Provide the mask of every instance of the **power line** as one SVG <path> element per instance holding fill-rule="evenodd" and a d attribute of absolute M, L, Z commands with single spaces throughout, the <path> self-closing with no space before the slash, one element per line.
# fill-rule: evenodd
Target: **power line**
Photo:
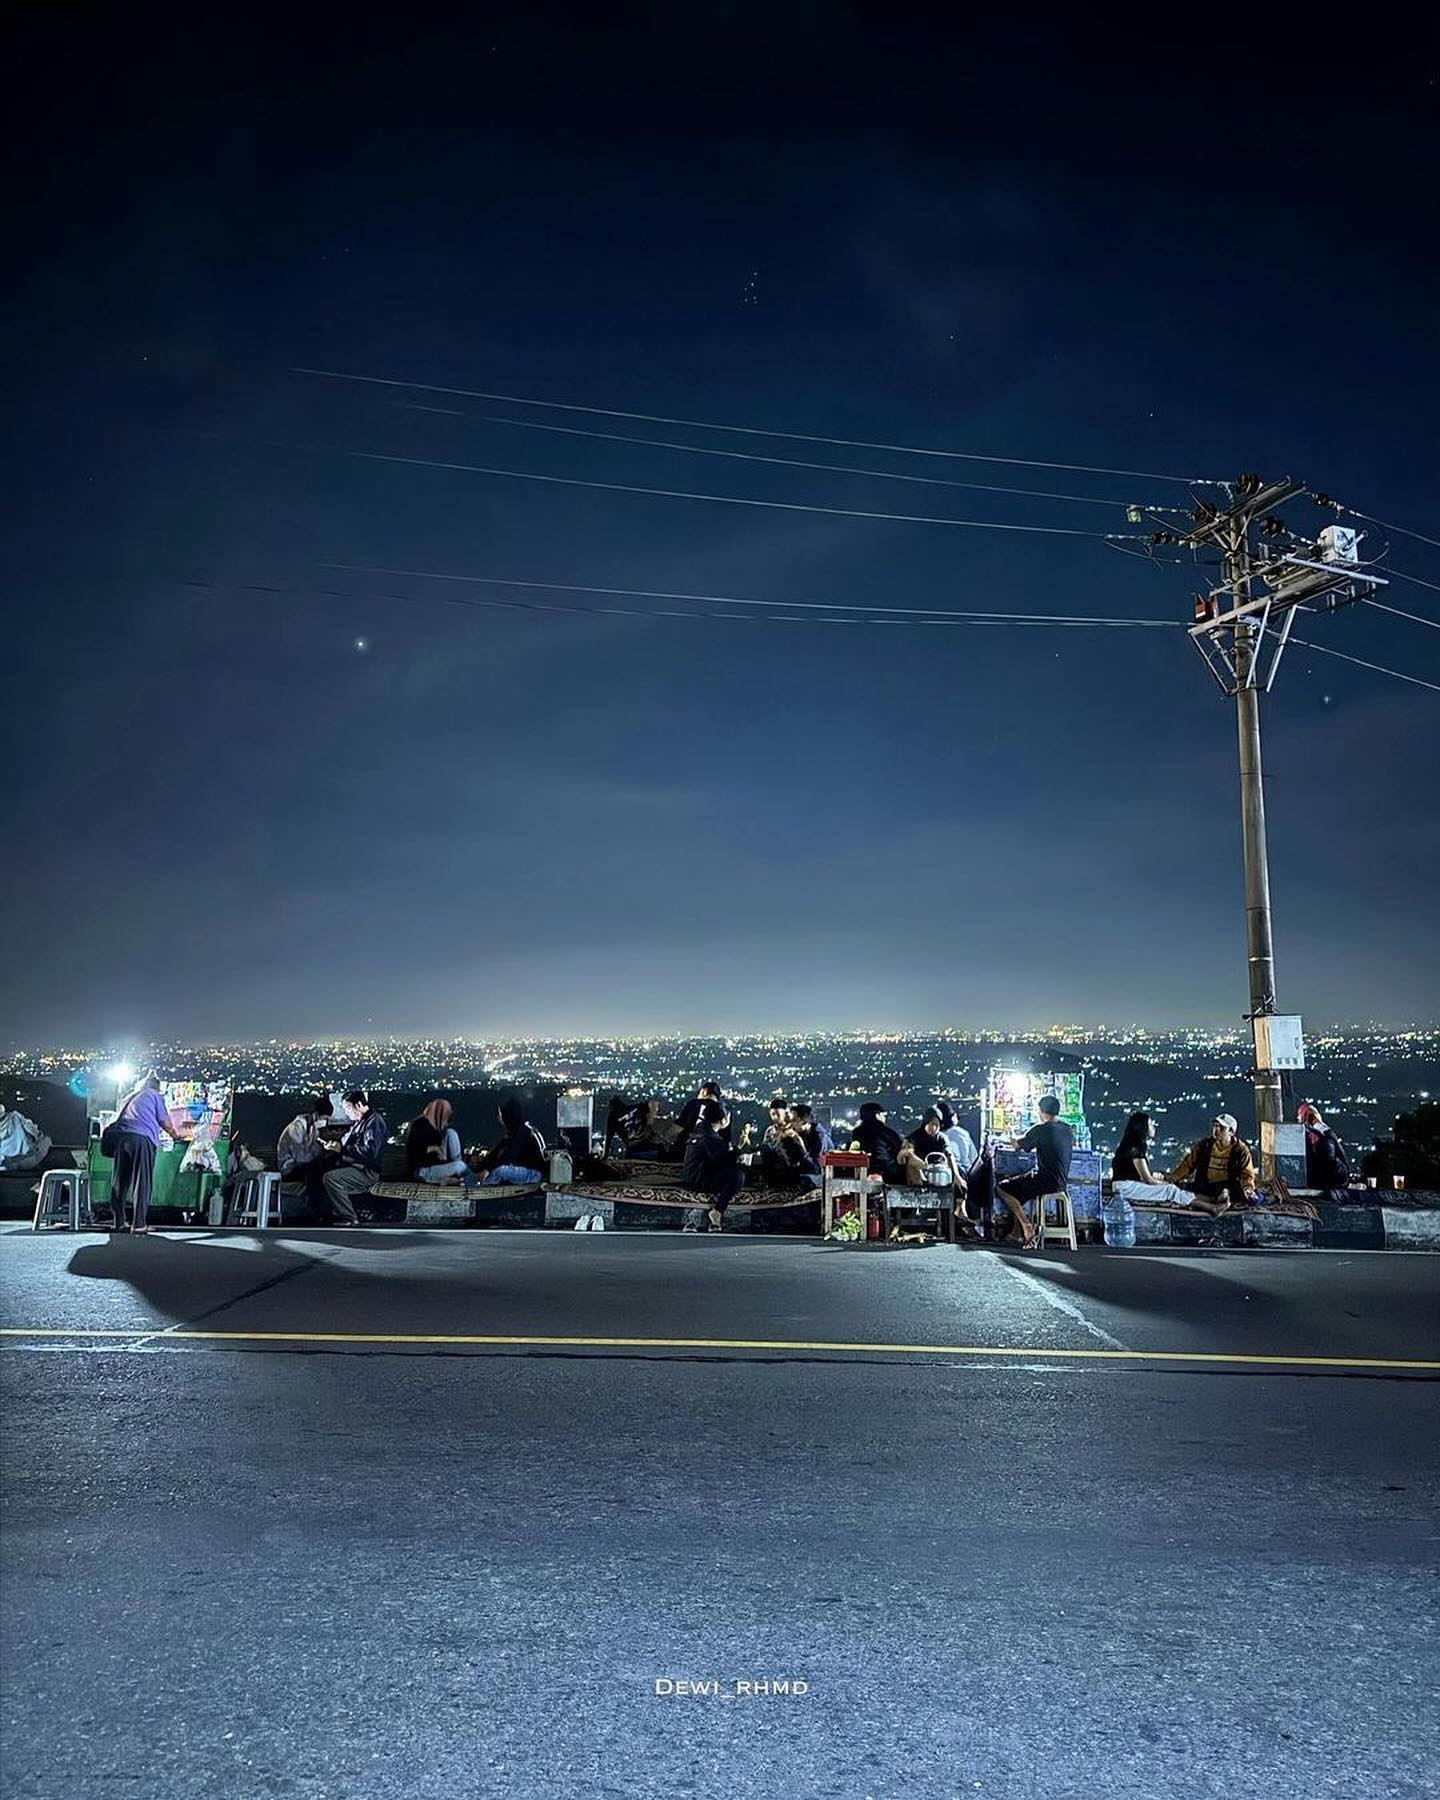
<path fill-rule="evenodd" d="M 376 600 L 420 604 L 429 602 L 469 607 L 589 616 L 618 616 L 651 620 L 665 618 L 702 622 L 866 626 L 959 626 L 1052 625 L 1064 628 L 1145 626 L 1179 630 L 1175 621 L 1114 619 L 1089 615 L 1048 615 L 966 612 L 942 612 L 922 617 L 791 617 L 801 606 L 826 611 L 824 603 L 746 600 L 716 596 L 669 595 L 650 591 L 485 577 L 439 576 L 435 579 L 627 597 L 674 598 L 767 609 L 761 612 L 713 613 L 581 605 L 446 594 L 418 595 L 389 592 L 366 593 L 340 588 L 182 579 L 179 585 L 208 591 L 325 597 L 355 601 Z M 351 565 L 324 565 L 345 569 Z"/>
<path fill-rule="evenodd" d="M 502 477 L 549 484 L 757 508 L 896 522 L 922 523 L 963 528 L 1105 539 L 1120 535 L 1080 529 L 892 513 L 665 489 L 544 474 L 496 467 L 362 451 L 346 451 L 346 455 L 356 459 Z"/>
<path fill-rule="evenodd" d="M 1405 611 L 1374 600 L 1364 599 L 1361 603 L 1375 609 L 1430 628 L 1440 630 L 1440 621 Z"/>
<path fill-rule="evenodd" d="M 289 372 L 318 378 L 444 394 L 506 404 L 537 406 L 554 410 L 802 442 L 971 461 L 1158 480 L 1185 485 L 1221 486 L 1225 484 L 1200 478 L 1125 469 L 989 455 L 717 423 L 631 411 L 470 390 L 427 383 L 292 366 Z"/>
<path fill-rule="evenodd" d="M 783 467 L 821 471 L 911 483 L 1079 503 L 1119 510 L 1129 502 L 1054 492 L 917 475 L 721 449 L 629 435 L 546 424 L 541 422 L 484 415 L 484 423 L 695 454 L 764 463 Z M 451 416 L 466 417 L 462 412 Z"/>
<path fill-rule="evenodd" d="M 1440 540 L 1419 532 L 1387 522 L 1348 506 L 1340 506 L 1336 509 L 1341 512 L 1379 526 L 1385 530 L 1409 537 L 1440 549 Z"/>
<path fill-rule="evenodd" d="M 1440 685 L 1354 656 L 1292 637 L 1289 642 L 1314 652 L 1327 655 L 1426 689 L 1440 693 Z"/>
<path fill-rule="evenodd" d="M 1440 592 L 1440 584 L 1419 578 L 1394 569 L 1386 565 L 1385 572 L 1390 579 L 1397 579 L 1436 592 Z"/>
<path fill-rule="evenodd" d="M 931 622 L 955 620 L 1153 628 L 1180 630 L 1178 621 L 1087 615 L 1051 615 L 976 611 L 935 607 L 901 607 L 862 604 L 744 598 L 717 594 L 659 590 L 637 590 L 621 587 L 486 576 L 362 565 L 324 564 L 325 568 L 346 572 L 466 584 L 490 585 L 624 597 L 690 601 L 699 604 L 717 604 L 755 608 L 775 608 L 874 615 L 921 615 Z"/>

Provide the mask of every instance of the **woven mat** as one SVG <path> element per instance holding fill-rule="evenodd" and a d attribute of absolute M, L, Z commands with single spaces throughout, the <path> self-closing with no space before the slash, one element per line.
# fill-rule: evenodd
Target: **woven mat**
<path fill-rule="evenodd" d="M 618 1159 L 606 1158 L 606 1167 L 616 1171 L 619 1178 L 626 1182 L 649 1187 L 679 1186 L 683 1179 L 682 1165 L 678 1162 L 668 1163 L 637 1159 Z"/>
<path fill-rule="evenodd" d="M 1231 1206 L 1227 1212 L 1217 1216 L 1238 1218 L 1275 1216 L 1318 1220 L 1320 1215 L 1317 1208 L 1310 1203 L 1292 1196 L 1289 1200 L 1258 1206 Z M 1141 1202 L 1131 1202 L 1133 1210 L 1180 1216 L 1207 1218 L 1212 1216 L 1195 1207 L 1152 1204 Z"/>
<path fill-rule="evenodd" d="M 714 1203 L 711 1196 L 676 1185 L 644 1185 L 625 1183 L 589 1183 L 568 1185 L 553 1191 L 582 1198 L 644 1205 L 691 1209 L 708 1208 Z M 819 1191 L 787 1189 L 745 1189 L 731 1203 L 731 1210 L 747 1210 L 798 1207 L 819 1202 Z"/>
<path fill-rule="evenodd" d="M 478 1185 L 468 1189 L 459 1184 L 435 1184 L 415 1182 L 379 1182 L 368 1191 L 374 1197 L 395 1200 L 413 1200 L 442 1198 L 459 1199 L 471 1199 L 483 1196 L 494 1198 L 506 1198 L 538 1192 L 542 1184 L 538 1175 L 534 1184 L 511 1184 Z"/>

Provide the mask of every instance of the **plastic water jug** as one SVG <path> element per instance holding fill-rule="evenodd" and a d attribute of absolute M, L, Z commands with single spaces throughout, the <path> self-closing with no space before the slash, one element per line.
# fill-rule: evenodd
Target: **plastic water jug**
<path fill-rule="evenodd" d="M 1136 1243 L 1136 1230 L 1134 1209 L 1128 1201 L 1121 1197 L 1113 1195 L 1104 1201 L 1103 1212 L 1105 1245 L 1116 1248 L 1133 1248 Z"/>

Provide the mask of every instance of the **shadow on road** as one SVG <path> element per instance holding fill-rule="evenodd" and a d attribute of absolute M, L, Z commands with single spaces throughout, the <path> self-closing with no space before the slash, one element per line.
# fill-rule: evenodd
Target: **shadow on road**
<path fill-rule="evenodd" d="M 1288 1320 L 1299 1318 L 1303 1309 L 1297 1301 L 1259 1280 L 1262 1265 L 1274 1268 L 1274 1252 L 1225 1248 L 1187 1250 L 1183 1255 L 1126 1251 L 1101 1256 L 1083 1250 L 1058 1261 L 1053 1254 L 1016 1252 L 1010 1260 L 1028 1276 L 1050 1284 L 1072 1299 L 1087 1299 L 1120 1311 L 1175 1318 L 1190 1326 L 1220 1323 L 1224 1318 L 1243 1315 L 1247 1322 L 1283 1331 Z"/>
<path fill-rule="evenodd" d="M 156 1312 L 193 1325 L 267 1289 L 328 1264 L 337 1249 L 360 1248 L 368 1252 L 412 1250 L 429 1241 L 433 1234 L 358 1230 L 353 1232 L 329 1231 L 311 1244 L 298 1243 L 284 1233 L 258 1233 L 252 1238 L 238 1238 L 234 1232 L 190 1235 L 175 1240 L 158 1233 L 139 1237 L 118 1234 L 76 1249 L 65 1272 L 86 1279 L 123 1282 Z M 387 1280 L 382 1272 L 357 1263 L 346 1263 L 346 1283 Z"/>

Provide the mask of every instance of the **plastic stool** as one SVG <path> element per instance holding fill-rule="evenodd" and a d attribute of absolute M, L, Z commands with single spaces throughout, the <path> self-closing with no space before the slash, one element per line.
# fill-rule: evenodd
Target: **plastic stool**
<path fill-rule="evenodd" d="M 88 1171 L 76 1169 L 52 1169 L 42 1173 L 37 1189 L 37 1200 L 31 1230 L 62 1224 L 71 1231 L 78 1231 L 91 1221 Z"/>
<path fill-rule="evenodd" d="M 1079 1247 L 1073 1210 L 1068 1192 L 1064 1190 L 1041 1196 L 1037 1203 L 1037 1229 L 1040 1235 L 1042 1247 L 1053 1239 L 1064 1241 L 1072 1251 Z M 1053 1207 L 1057 1216 L 1055 1224 L 1050 1223 L 1047 1212 Z"/>
<path fill-rule="evenodd" d="M 278 1226 L 281 1222 L 280 1188 L 281 1178 L 275 1170 L 245 1175 L 238 1184 L 227 1222 L 230 1226 L 266 1229 L 273 1223 Z"/>

